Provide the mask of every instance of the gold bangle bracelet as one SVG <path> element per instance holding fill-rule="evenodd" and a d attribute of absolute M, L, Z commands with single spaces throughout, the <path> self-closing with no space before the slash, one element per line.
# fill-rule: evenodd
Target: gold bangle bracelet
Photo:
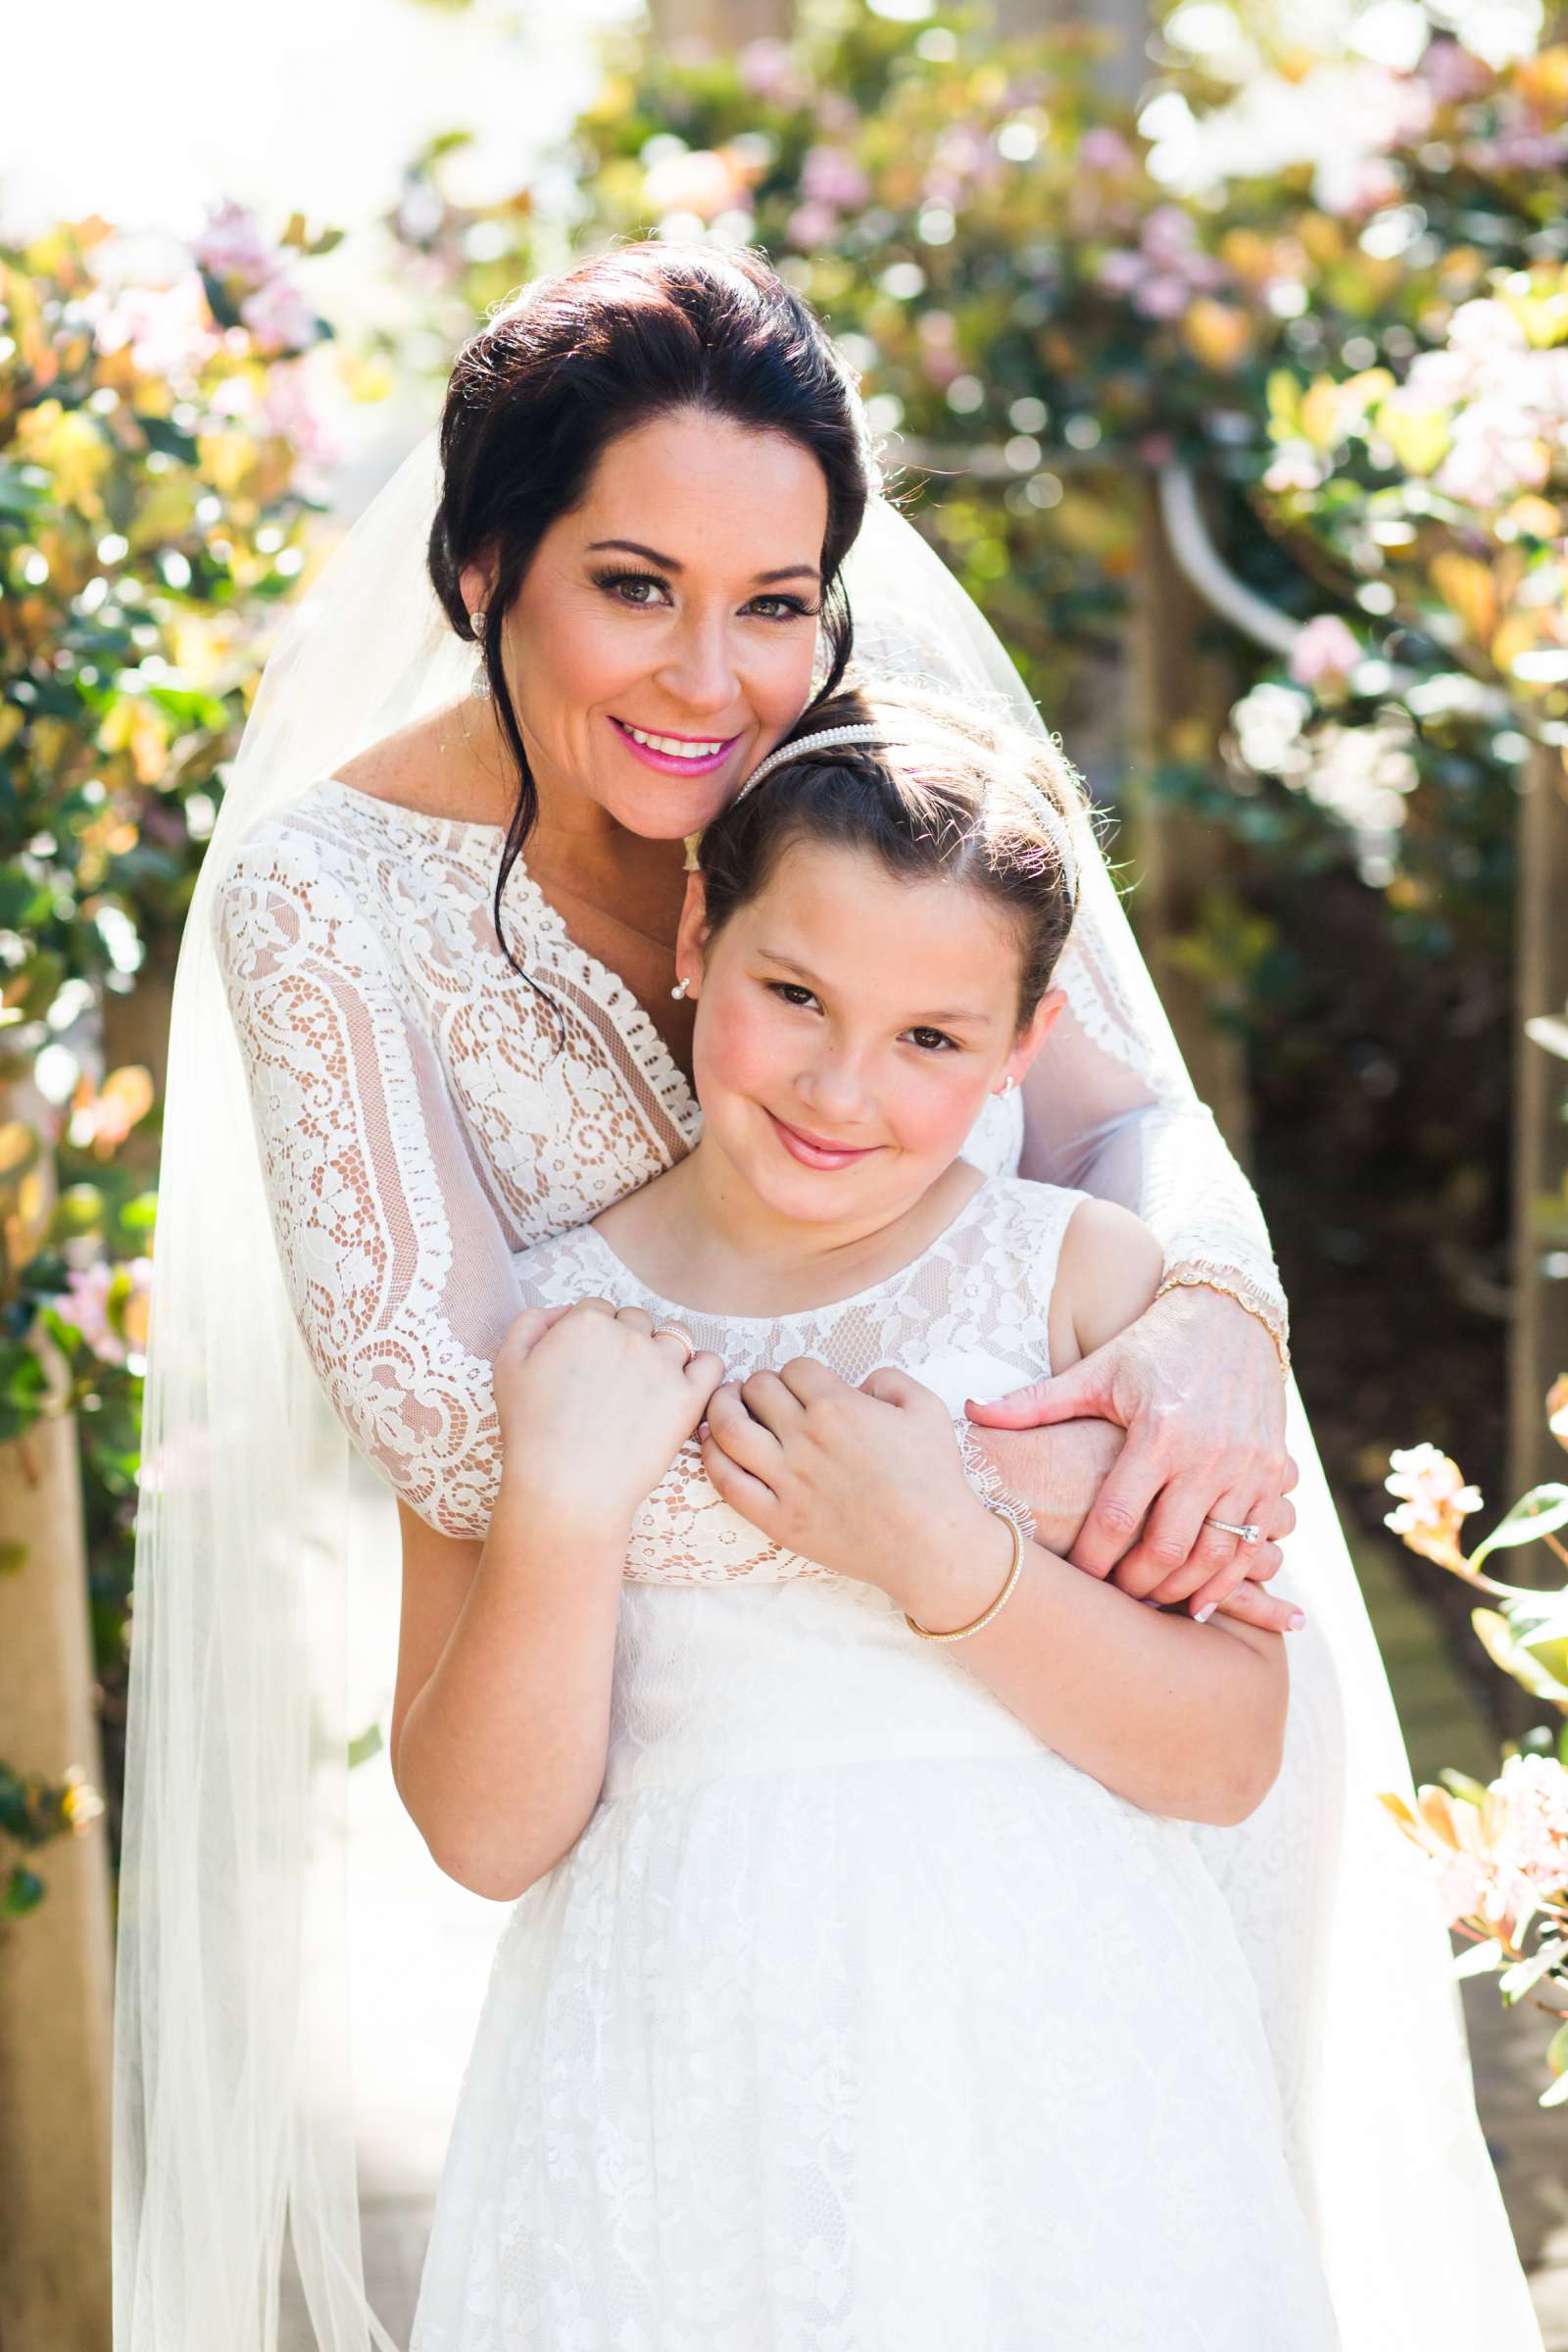
<path fill-rule="evenodd" d="M 978 1632 L 995 1618 L 1010 1596 L 1019 1579 L 1025 1555 L 1025 1540 L 1021 1524 L 1011 1511 L 1001 1505 L 988 1503 L 986 1507 L 996 1516 L 1004 1520 L 1011 1530 L 1013 1549 L 1009 1574 L 1002 1590 L 987 1609 L 968 1624 L 949 1632 L 935 1632 L 920 1625 L 906 1611 L 906 1622 L 912 1632 L 924 1640 L 941 1642 L 956 1642 Z"/>
<path fill-rule="evenodd" d="M 1288 1376 L 1291 1362 L 1291 1352 L 1283 1332 L 1259 1304 L 1241 1291 L 1210 1274 L 1197 1271 L 1176 1271 L 1164 1276 L 1154 1296 L 1156 1301 L 1175 1289 L 1204 1287 L 1230 1298 L 1260 1323 L 1268 1333 L 1278 1354 L 1282 1376 Z"/>

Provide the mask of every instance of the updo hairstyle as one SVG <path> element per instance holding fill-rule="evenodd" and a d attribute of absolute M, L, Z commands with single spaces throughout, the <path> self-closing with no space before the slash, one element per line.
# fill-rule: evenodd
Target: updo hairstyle
<path fill-rule="evenodd" d="M 762 891 L 785 852 L 800 843 L 869 851 L 895 878 L 946 879 L 969 888 L 999 907 L 1013 924 L 1019 955 L 1018 1028 L 1024 1028 L 1048 988 L 1072 927 L 1078 894 L 1041 803 L 1057 816 L 1078 863 L 1094 849 L 1083 783 L 1054 741 L 926 689 L 851 689 L 815 704 L 784 740 L 867 723 L 879 728 L 879 742 L 809 749 L 779 764 L 705 828 L 698 850 L 709 922 L 714 932 Z"/>

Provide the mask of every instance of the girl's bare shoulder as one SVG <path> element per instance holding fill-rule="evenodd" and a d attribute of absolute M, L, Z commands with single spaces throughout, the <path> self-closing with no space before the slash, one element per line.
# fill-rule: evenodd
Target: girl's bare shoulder
<path fill-rule="evenodd" d="M 1057 1354 L 1073 1360 L 1086 1355 L 1133 1323 L 1151 1306 L 1163 1272 L 1164 1252 L 1152 1230 L 1136 1214 L 1117 1203 L 1093 1197 L 1083 1200 L 1072 1214 L 1063 1237 L 1052 1308 L 1053 1369 L 1067 1368 Z"/>

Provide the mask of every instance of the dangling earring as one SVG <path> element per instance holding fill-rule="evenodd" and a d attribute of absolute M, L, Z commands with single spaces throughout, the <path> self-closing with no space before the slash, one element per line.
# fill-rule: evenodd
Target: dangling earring
<path fill-rule="evenodd" d="M 690 987 L 690 982 L 688 978 L 682 978 L 670 991 L 671 999 L 682 1000 L 686 998 Z"/>
<path fill-rule="evenodd" d="M 475 672 L 470 685 L 470 694 L 473 699 L 483 700 L 490 698 L 491 688 L 481 650 L 480 665 Z M 468 615 L 476 640 L 481 639 L 487 615 L 484 608 L 474 608 Z"/>

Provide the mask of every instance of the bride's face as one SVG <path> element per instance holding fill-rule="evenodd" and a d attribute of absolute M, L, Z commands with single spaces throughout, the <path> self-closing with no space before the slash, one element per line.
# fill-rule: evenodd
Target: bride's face
<path fill-rule="evenodd" d="M 781 739 L 809 700 L 828 502 L 825 478 L 811 454 L 784 435 L 753 432 L 720 418 L 682 412 L 624 434 L 605 449 L 582 504 L 552 526 L 539 546 L 505 628 L 506 672 L 547 823 L 594 824 L 596 810 L 637 835 L 670 840 L 700 829 L 726 804 L 752 767 Z"/>

